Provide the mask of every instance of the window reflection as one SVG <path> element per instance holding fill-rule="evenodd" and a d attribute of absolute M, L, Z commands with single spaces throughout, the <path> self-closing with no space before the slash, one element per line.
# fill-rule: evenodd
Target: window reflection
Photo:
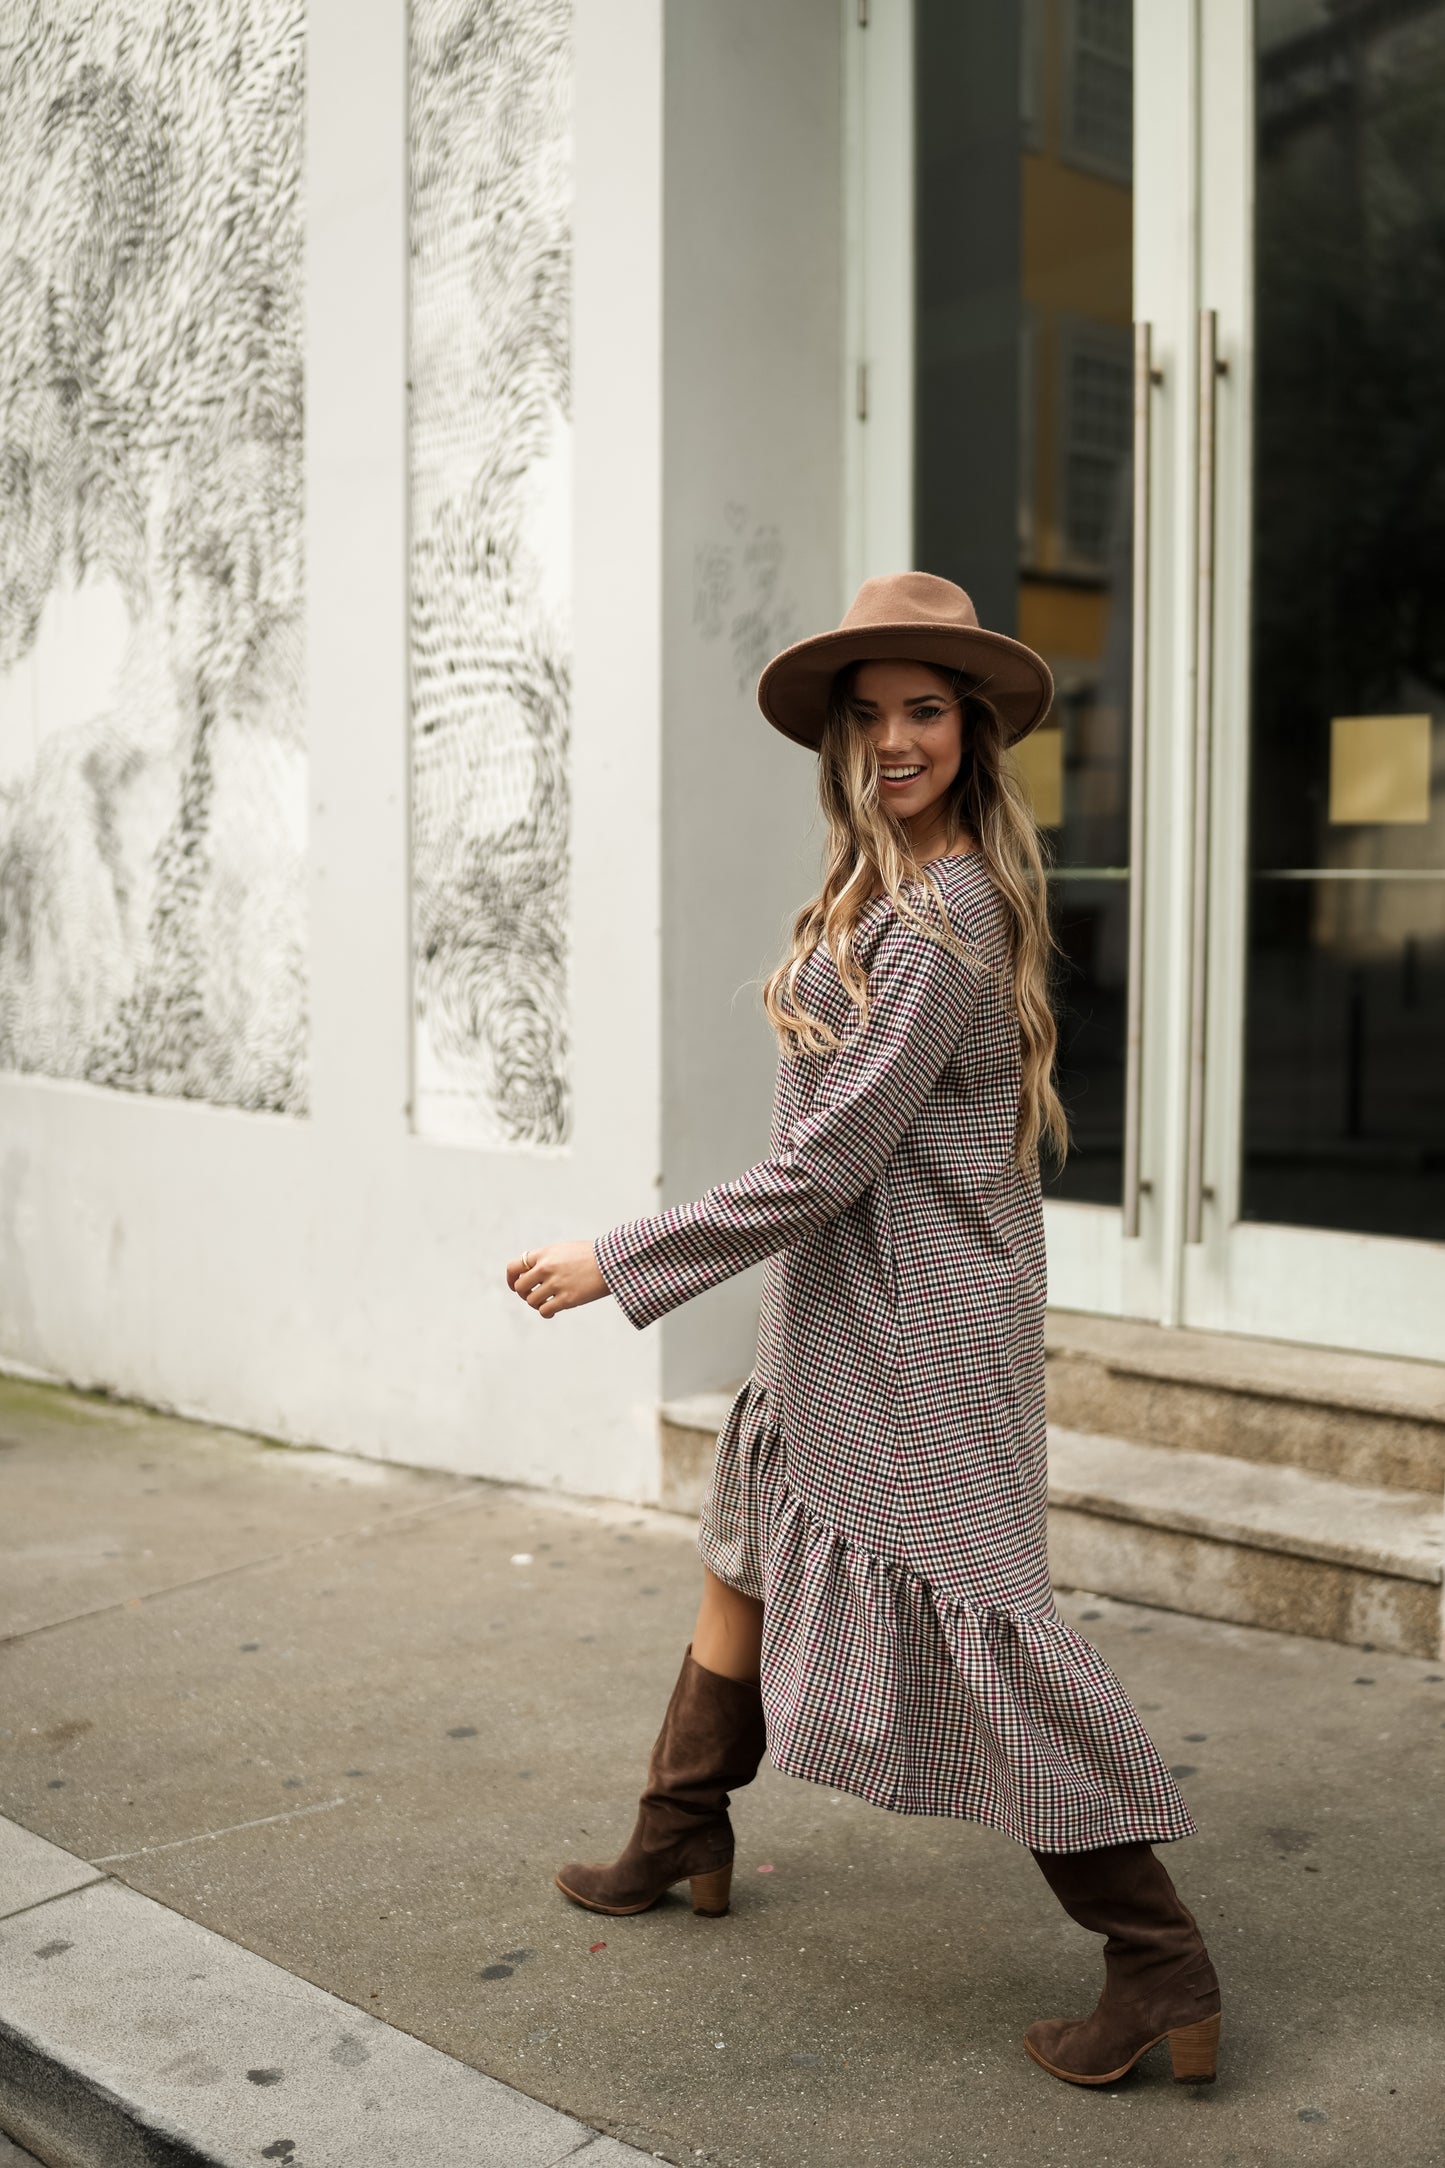
<path fill-rule="evenodd" d="M 1360 0 L 1260 0 L 1257 10 L 1256 369 L 1252 647 L 1251 888 L 1242 1208 L 1250 1218 L 1440 1239 L 1445 1233 L 1445 436 L 1437 381 L 1445 336 L 1445 5 L 1380 6 Z"/>
<path fill-rule="evenodd" d="M 1061 1082 L 1075 1133 L 1075 1153 L 1050 1188 L 1069 1198 L 1117 1204 L 1121 1189 L 1126 958 L 1132 362 L 1132 11 L 1128 0 L 916 0 L 916 562 L 967 587 L 984 622 L 1021 637 L 1047 657 L 1059 688 L 1049 727 L 1060 735 L 1032 746 L 1023 774 L 1055 848 L 1054 919 L 1063 951 Z"/>

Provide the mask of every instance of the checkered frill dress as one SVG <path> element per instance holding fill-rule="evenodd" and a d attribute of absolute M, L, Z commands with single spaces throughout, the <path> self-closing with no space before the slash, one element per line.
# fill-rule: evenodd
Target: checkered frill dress
<path fill-rule="evenodd" d="M 699 1545 L 715 1574 L 765 1603 L 762 1687 L 771 1757 L 781 1769 L 905 1813 L 964 1816 L 996 1827 L 1036 1850 L 1070 1850 L 1191 1834 L 1190 1814 L 1113 1672 L 1058 1615 L 1048 1576 L 1043 1334 L 1045 1262 L 1039 1180 L 1014 1162 L 1020 1041 L 1010 986 L 1006 916 L 979 854 L 935 860 L 928 872 L 970 954 L 963 957 L 908 923 L 884 897 L 866 907 L 857 932 L 871 1003 L 864 1026 L 824 948 L 803 968 L 799 996 L 840 1035 L 836 1053 L 781 1062 L 770 1155 L 697 1201 L 612 1228 L 595 1246 L 610 1291 L 637 1328 L 756 1262 L 767 1259 L 757 1360 L 722 1429 Z"/>

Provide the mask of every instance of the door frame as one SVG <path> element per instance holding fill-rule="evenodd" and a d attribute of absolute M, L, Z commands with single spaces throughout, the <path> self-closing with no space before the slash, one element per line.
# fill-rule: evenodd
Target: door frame
<path fill-rule="evenodd" d="M 912 0 L 843 0 L 845 303 L 844 378 L 845 574 L 850 597 L 862 578 L 913 562 L 913 11 Z M 1148 804 L 1144 866 L 1147 917 L 1142 1014 L 1147 1039 L 1139 1104 L 1140 1213 L 1138 1235 L 1126 1238 L 1121 1207 L 1048 1199 L 1045 1209 L 1052 1300 L 1061 1307 L 1171 1322 L 1178 1303 L 1178 1271 L 1165 1268 L 1176 1247 L 1174 1197 L 1166 1166 L 1179 1145 L 1178 1083 L 1167 1054 L 1180 1038 L 1179 987 L 1167 930 L 1180 915 L 1170 896 L 1178 859 L 1158 842 L 1176 819 L 1174 766 L 1163 743 L 1146 761 Z M 1146 34 L 1135 31 L 1159 77 L 1158 95 L 1135 101 L 1135 313 L 1155 317 L 1154 359 L 1161 377 L 1152 400 L 1148 592 L 1188 591 L 1189 567 L 1174 561 L 1174 507 L 1191 483 L 1180 419 L 1192 413 L 1187 385 L 1176 380 L 1189 355 L 1171 351 L 1172 326 L 1193 316 L 1193 216 L 1193 127 L 1179 127 L 1179 110 L 1193 98 L 1191 0 L 1151 0 Z M 1178 643 L 1159 635 L 1158 603 L 1148 613 L 1157 633 L 1148 650 L 1150 738 L 1168 735 L 1168 717 L 1186 695 L 1175 682 L 1182 658 Z M 1148 264 L 1141 271 L 1140 220 L 1148 235 Z M 1138 187 L 1139 173 L 1156 176 L 1153 188 Z"/>
<path fill-rule="evenodd" d="M 1152 326 L 1145 728 L 1144 903 L 1138 1233 L 1126 1236 L 1121 1208 L 1050 1200 L 1045 1205 L 1051 1300 L 1062 1308 L 1326 1346 L 1439 1358 L 1437 1318 L 1445 1313 L 1445 1245 L 1239 1220 L 1247 949 L 1254 148 L 1254 0 L 1136 0 L 1134 28 L 1134 317 Z M 864 577 L 912 559 L 912 0 L 844 0 L 846 315 L 844 404 L 848 595 Z M 1201 309 L 1213 309 L 1221 373 L 1214 377 L 1212 606 L 1201 611 Z M 1202 1209 L 1191 1241 L 1191 1117 L 1197 1097 Z M 1195 985 L 1203 1021 L 1202 1090 L 1191 1081 Z M 1204 806 L 1196 760 L 1201 720 L 1209 727 Z M 1205 897 L 1205 940 L 1197 945 L 1198 895 Z M 1207 718 L 1201 715 L 1201 663 L 1208 679 Z M 1200 839 L 1205 879 L 1194 880 Z"/>
<path fill-rule="evenodd" d="M 1199 306 L 1216 310 L 1223 374 L 1217 381 L 1214 495 L 1215 535 L 1207 945 L 1201 1239 L 1179 1243 L 1178 1319 L 1191 1327 L 1438 1361 L 1445 1304 L 1445 1243 L 1241 1220 L 1245 1011 L 1248 967 L 1252 440 L 1255 345 L 1253 262 L 1255 198 L 1255 0 L 1197 0 Z M 1180 1201 L 1187 1236 L 1188 1196 Z"/>
<path fill-rule="evenodd" d="M 912 454 L 914 422 L 912 332 L 915 293 L 911 154 L 914 135 L 913 0 L 843 0 L 844 381 L 842 385 L 845 590 L 849 601 L 865 578 L 895 571 L 911 561 L 913 526 Z"/>

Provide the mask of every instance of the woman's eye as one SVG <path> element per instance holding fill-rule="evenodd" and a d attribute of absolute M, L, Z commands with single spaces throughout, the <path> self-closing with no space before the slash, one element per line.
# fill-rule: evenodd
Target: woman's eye
<path fill-rule="evenodd" d="M 913 713 L 913 720 L 927 723 L 937 718 L 943 712 L 942 705 L 915 709 Z"/>

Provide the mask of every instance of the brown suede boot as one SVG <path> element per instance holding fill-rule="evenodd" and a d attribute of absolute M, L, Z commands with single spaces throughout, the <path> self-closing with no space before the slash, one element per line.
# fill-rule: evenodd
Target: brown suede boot
<path fill-rule="evenodd" d="M 759 1683 L 735 1681 L 697 1665 L 688 1648 L 652 1754 L 637 1821 L 625 1851 L 612 1865 L 568 1863 L 556 1875 L 556 1884 L 573 1902 L 613 1916 L 640 1912 L 655 1904 L 673 1883 L 689 1877 L 694 1912 L 721 1917 L 728 1909 L 734 1845 L 728 1811 L 729 1791 L 754 1779 L 766 1746 Z"/>
<path fill-rule="evenodd" d="M 1093 2014 L 1085 2020 L 1043 2020 L 1029 2027 L 1024 2042 L 1028 2054 L 1050 2074 L 1077 2085 L 1102 2085 L 1121 2078 L 1149 2048 L 1168 2037 L 1176 2081 L 1209 2082 L 1215 2077 L 1220 2018 L 1220 1988 L 1194 1917 L 1182 1903 L 1164 1867 L 1146 1843 L 1138 1842 L 1073 1853 L 1033 1853 L 1063 1909 L 1083 1927 L 1105 1936 L 1106 1983 Z"/>

